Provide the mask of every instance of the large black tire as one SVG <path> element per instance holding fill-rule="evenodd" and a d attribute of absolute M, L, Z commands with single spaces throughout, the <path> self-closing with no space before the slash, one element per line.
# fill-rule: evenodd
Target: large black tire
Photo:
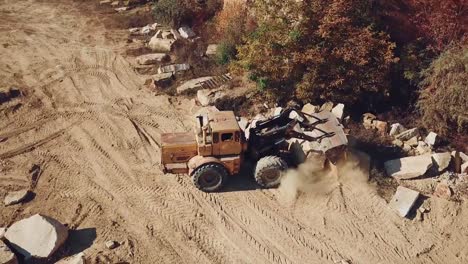
<path fill-rule="evenodd" d="M 226 181 L 228 177 L 228 173 L 224 166 L 220 164 L 213 163 L 209 163 L 201 166 L 193 172 L 193 182 L 196 187 L 201 190 L 205 192 L 213 192 L 217 191 L 222 188 Z"/>
<path fill-rule="evenodd" d="M 281 180 L 282 172 L 288 169 L 288 165 L 282 158 L 275 156 L 267 156 L 260 159 L 257 163 L 255 170 L 255 179 L 257 183 L 261 186 L 265 188 L 269 188 L 278 186 Z"/>

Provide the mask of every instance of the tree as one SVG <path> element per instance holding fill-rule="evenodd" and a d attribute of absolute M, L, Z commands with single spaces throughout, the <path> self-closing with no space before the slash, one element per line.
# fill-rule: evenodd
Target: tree
<path fill-rule="evenodd" d="M 317 101 L 330 100 L 353 104 L 373 99 L 377 96 L 384 96 L 389 86 L 388 74 L 391 66 L 396 60 L 393 54 L 394 44 L 390 42 L 388 35 L 383 32 L 375 30 L 372 20 L 370 1 L 366 0 L 312 0 L 300 2 L 293 0 L 276 1 L 258 0 L 254 2 L 254 11 L 258 19 L 258 28 L 247 39 L 245 44 L 239 48 L 239 60 L 234 69 L 242 68 L 249 72 L 252 79 L 262 83 L 268 88 L 268 92 L 281 97 L 293 94 L 304 101 Z"/>
<path fill-rule="evenodd" d="M 468 132 L 467 128 L 463 122 L 468 122 L 467 109 L 468 111 L 468 45 L 452 47 L 440 55 L 423 73 L 424 80 L 421 84 L 422 89 L 418 104 L 422 117 L 423 123 L 429 128 L 441 134 L 446 134 L 457 129 L 459 133 Z"/>

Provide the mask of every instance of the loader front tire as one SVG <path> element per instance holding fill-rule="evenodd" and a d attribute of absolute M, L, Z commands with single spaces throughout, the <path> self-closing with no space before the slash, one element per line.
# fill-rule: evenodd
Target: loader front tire
<path fill-rule="evenodd" d="M 261 186 L 265 188 L 269 188 L 278 186 L 280 184 L 281 178 L 283 171 L 287 170 L 288 166 L 286 162 L 282 158 L 275 156 L 267 156 L 260 159 L 257 163 L 255 170 L 255 179 L 257 183 Z"/>
<path fill-rule="evenodd" d="M 193 182 L 196 187 L 201 190 L 205 192 L 213 192 L 217 191 L 222 188 L 224 184 L 227 179 L 228 175 L 227 171 L 223 165 L 214 163 L 211 163 L 200 166 L 193 172 Z"/>

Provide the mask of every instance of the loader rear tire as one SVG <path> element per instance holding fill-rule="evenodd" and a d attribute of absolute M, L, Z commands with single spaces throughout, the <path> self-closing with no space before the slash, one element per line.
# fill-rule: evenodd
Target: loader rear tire
<path fill-rule="evenodd" d="M 261 186 L 265 188 L 269 188 L 278 186 L 280 184 L 281 178 L 283 171 L 287 170 L 288 166 L 286 162 L 282 158 L 275 156 L 267 156 L 260 159 L 257 163 L 255 170 L 255 179 L 257 183 Z"/>
<path fill-rule="evenodd" d="M 193 172 L 193 182 L 196 187 L 201 190 L 205 192 L 213 192 L 217 191 L 222 188 L 224 184 L 227 179 L 228 175 L 227 171 L 223 165 L 214 163 L 210 163 L 201 166 Z"/>

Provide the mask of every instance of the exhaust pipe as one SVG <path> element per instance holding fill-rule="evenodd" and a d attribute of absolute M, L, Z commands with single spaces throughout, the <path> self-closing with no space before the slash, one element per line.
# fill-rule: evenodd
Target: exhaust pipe
<path fill-rule="evenodd" d="M 196 117 L 199 121 L 200 127 L 202 128 L 204 124 L 203 123 L 203 116 L 200 115 Z"/>

